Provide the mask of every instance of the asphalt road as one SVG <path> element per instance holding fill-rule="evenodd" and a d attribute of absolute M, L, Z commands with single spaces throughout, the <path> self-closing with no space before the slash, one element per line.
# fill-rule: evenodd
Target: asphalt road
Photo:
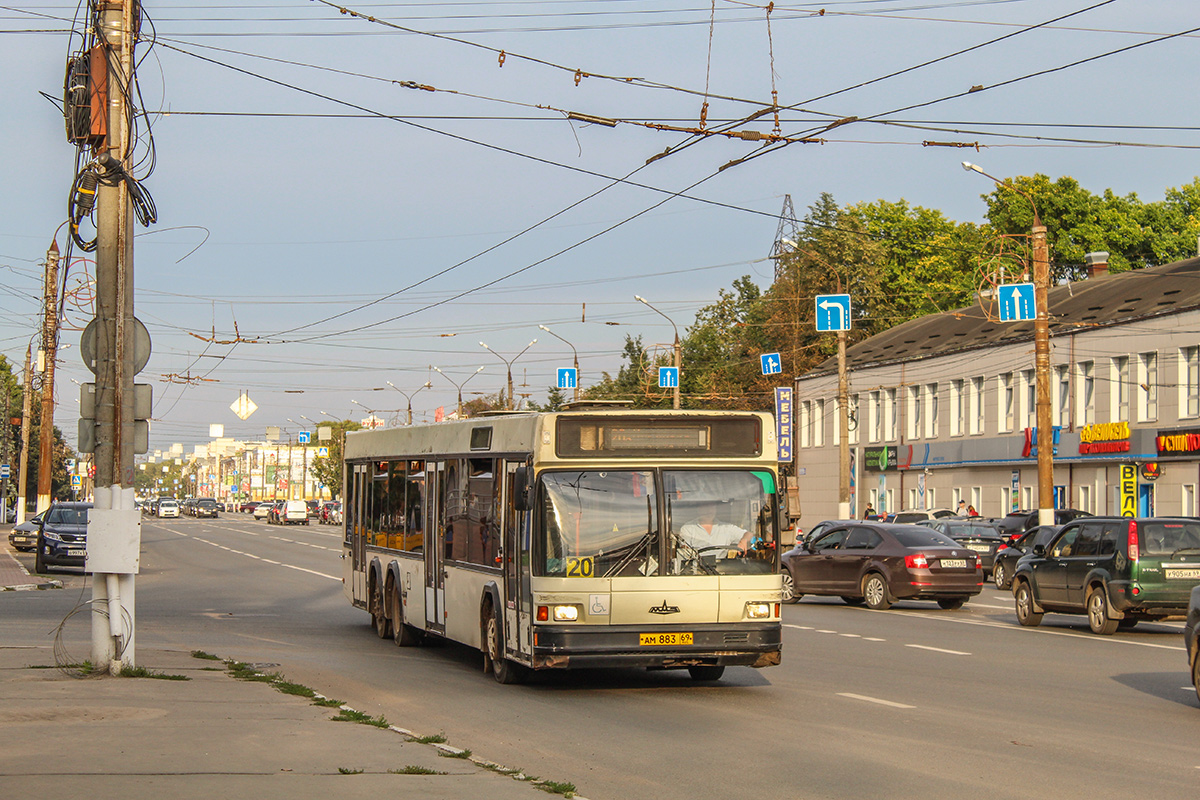
<path fill-rule="evenodd" d="M 1109 637 L 1092 636 L 1083 617 L 1049 615 L 1037 630 L 1018 627 L 1009 594 L 990 587 L 960 611 L 945 611 L 930 603 L 900 603 L 885 613 L 849 607 L 834 599 L 808 598 L 784 609 L 784 664 L 764 670 L 729 668 L 720 684 L 695 684 L 685 672 L 587 671 L 539 675 L 527 686 L 501 686 L 482 673 L 479 653 L 453 644 L 406 649 L 376 638 L 365 613 L 351 608 L 342 593 L 339 530 L 321 525 L 275 527 L 233 513 L 214 520 L 147 520 L 143 526 L 143 561 L 138 583 L 138 641 L 146 646 L 200 649 L 238 660 L 278 664 L 285 676 L 419 733 L 444 733 L 452 744 L 548 779 L 575 783 L 588 798 L 821 798 L 1108 797 L 1129 792 L 1164 800 L 1200 794 L 1200 706 L 1189 683 L 1179 622 L 1147 625 Z M 0 594 L 2 625 L 29 635 L 47 635 L 91 592 L 81 575 L 65 575 L 63 591 Z M 68 621 L 68 640 L 87 643 L 87 613 Z"/>

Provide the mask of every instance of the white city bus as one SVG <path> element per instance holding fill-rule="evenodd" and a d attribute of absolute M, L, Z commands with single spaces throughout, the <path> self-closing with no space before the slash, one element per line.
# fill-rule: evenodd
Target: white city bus
<path fill-rule="evenodd" d="M 345 437 L 345 518 L 344 591 L 353 604 L 371 613 L 377 634 L 405 647 L 433 634 L 481 649 L 485 666 L 502 684 L 520 681 L 530 669 L 614 666 L 687 669 L 696 680 L 718 680 L 727 665 L 769 666 L 779 663 L 781 650 L 779 548 L 781 500 L 773 417 L 753 412 L 637 411 L 585 403 L 554 413 L 518 413 L 386 430 L 351 432 Z"/>

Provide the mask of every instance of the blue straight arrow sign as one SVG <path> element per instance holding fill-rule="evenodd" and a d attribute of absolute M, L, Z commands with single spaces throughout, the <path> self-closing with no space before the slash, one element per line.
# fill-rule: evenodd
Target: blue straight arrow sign
<path fill-rule="evenodd" d="M 771 375 L 780 373 L 782 370 L 780 353 L 767 353 L 760 356 L 762 372 L 763 375 Z"/>
<path fill-rule="evenodd" d="M 999 310 L 1001 321 L 1028 321 L 1036 319 L 1035 287 L 1033 283 L 1021 283 L 1023 284 L 1002 285 L 998 287 Z"/>

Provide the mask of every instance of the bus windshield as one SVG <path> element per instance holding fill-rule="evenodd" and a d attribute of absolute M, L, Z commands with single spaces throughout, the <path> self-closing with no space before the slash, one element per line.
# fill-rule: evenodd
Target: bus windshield
<path fill-rule="evenodd" d="M 768 471 L 732 470 L 587 470 L 542 473 L 539 495 L 539 526 L 542 551 L 537 574 L 564 577 L 594 577 L 768 573 L 776 570 L 774 476 Z M 663 514 L 668 524 L 659 524 Z"/>

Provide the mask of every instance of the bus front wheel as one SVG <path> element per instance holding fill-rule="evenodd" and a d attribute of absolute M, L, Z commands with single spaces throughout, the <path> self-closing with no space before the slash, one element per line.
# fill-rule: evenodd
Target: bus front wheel
<path fill-rule="evenodd" d="M 507 659 L 504 654 L 504 647 L 500 633 L 501 629 L 497 612 L 493 611 L 486 618 L 484 642 L 491 663 L 492 673 L 498 683 L 505 684 L 515 684 L 523 681 L 527 672 L 526 668 Z"/>

